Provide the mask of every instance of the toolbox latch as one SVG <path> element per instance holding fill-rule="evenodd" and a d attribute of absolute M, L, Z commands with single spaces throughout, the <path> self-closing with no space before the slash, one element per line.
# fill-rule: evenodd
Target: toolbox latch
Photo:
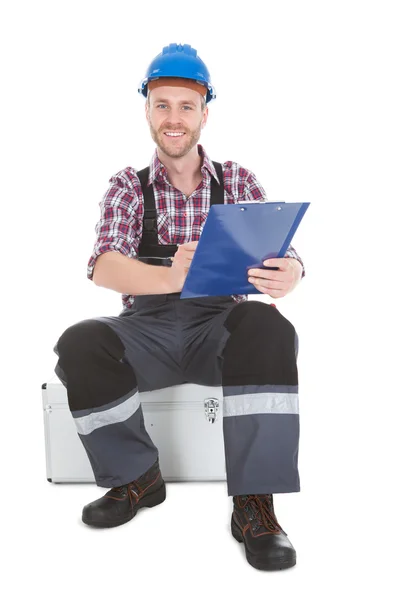
<path fill-rule="evenodd" d="M 211 398 L 206 398 L 204 402 L 205 409 L 205 413 L 206 417 L 210 423 L 214 423 L 216 421 L 217 415 L 219 408 L 219 402 L 217 398 Z"/>

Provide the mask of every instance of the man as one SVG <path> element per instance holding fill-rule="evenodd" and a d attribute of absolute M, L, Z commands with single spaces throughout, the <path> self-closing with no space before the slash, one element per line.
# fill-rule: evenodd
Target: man
<path fill-rule="evenodd" d="M 222 385 L 224 396 L 223 424 L 228 494 L 233 496 L 232 535 L 245 545 L 247 559 L 251 565 L 262 570 L 288 568 L 296 563 L 296 552 L 275 517 L 272 493 L 299 492 L 298 458 L 297 335 L 291 323 L 272 305 L 238 296 L 222 296 L 180 300 L 180 294 L 211 203 L 265 199 L 265 192 L 252 173 L 234 162 L 212 163 L 198 141 L 208 116 L 208 103 L 215 95 L 207 68 L 190 45 L 169 44 L 152 62 L 139 90 L 146 98 L 146 117 L 157 148 L 149 168 L 139 172 L 130 166 L 111 178 L 109 188 L 101 204 L 101 216 L 96 228 L 97 240 L 88 267 L 88 276 L 98 285 L 121 292 L 124 309 L 119 316 L 89 319 L 71 326 L 62 334 L 54 349 L 59 358 L 55 371 L 67 388 L 69 406 L 99 486 L 111 488 L 105 495 L 84 507 L 82 517 L 85 524 L 100 527 L 113 527 L 131 520 L 142 506 L 152 507 L 166 500 L 166 488 L 159 468 L 158 451 L 145 429 L 138 393 L 189 382 L 205 385 Z M 269 260 L 267 264 L 280 270 L 249 270 L 249 279 L 257 290 L 276 299 L 292 291 L 304 274 L 302 262 L 291 246 L 285 258 Z"/>

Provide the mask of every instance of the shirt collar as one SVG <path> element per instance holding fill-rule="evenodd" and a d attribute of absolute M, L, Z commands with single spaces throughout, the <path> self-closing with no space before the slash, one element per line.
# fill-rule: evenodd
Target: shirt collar
<path fill-rule="evenodd" d="M 167 179 L 167 170 L 161 162 L 159 158 L 156 149 L 149 166 L 149 172 L 148 185 L 151 185 L 155 181 L 165 182 Z M 209 158 L 204 149 L 202 145 L 198 144 L 197 146 L 199 155 L 203 158 L 201 169 L 203 176 L 207 178 L 206 171 L 212 176 L 216 179 L 217 183 L 220 184 L 215 168 L 212 162 Z"/>

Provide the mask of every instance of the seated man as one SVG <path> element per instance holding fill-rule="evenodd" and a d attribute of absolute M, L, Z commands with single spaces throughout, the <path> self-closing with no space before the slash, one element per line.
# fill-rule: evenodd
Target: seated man
<path fill-rule="evenodd" d="M 299 432 L 297 358 L 297 334 L 292 324 L 271 304 L 247 300 L 247 296 L 226 296 L 180 299 L 180 294 L 209 209 L 212 203 L 266 199 L 264 190 L 252 172 L 231 161 L 220 164 L 211 161 L 198 141 L 208 116 L 208 102 L 215 97 L 206 66 L 189 45 L 170 44 L 151 63 L 140 91 L 146 97 L 146 116 L 156 148 L 150 167 L 140 172 L 129 166 L 111 178 L 110 186 L 101 203 L 101 216 L 96 228 L 97 238 L 88 267 L 88 275 L 96 284 L 122 293 L 123 310 L 119 316 L 92 318 L 73 325 L 62 334 L 54 349 L 59 358 L 55 371 L 67 389 L 69 407 L 92 466 L 97 486 L 111 488 L 105 495 L 84 507 L 82 517 L 85 524 L 100 527 L 113 527 L 130 521 L 142 506 L 152 507 L 166 500 L 166 488 L 159 468 L 158 451 L 145 428 L 138 393 L 189 382 L 204 385 L 223 385 L 223 425 L 228 495 L 233 496 L 232 535 L 245 544 L 247 560 L 258 569 L 280 569 L 296 565 L 296 552 L 275 517 L 272 493 L 299 492 L 299 478 L 297 465 Z M 292 291 L 304 274 L 302 262 L 291 246 L 284 258 L 267 261 L 279 270 L 256 269 L 247 275 L 257 290 L 276 299 Z"/>

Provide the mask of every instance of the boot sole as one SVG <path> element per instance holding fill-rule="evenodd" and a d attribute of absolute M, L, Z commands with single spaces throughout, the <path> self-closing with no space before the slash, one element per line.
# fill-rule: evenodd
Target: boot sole
<path fill-rule="evenodd" d="M 266 562 L 256 555 L 250 553 L 245 544 L 245 551 L 247 560 L 251 566 L 257 569 L 262 570 L 281 570 L 295 566 L 296 562 L 296 557 L 290 560 L 284 559 L 276 559 L 273 561 L 270 560 Z M 231 531 L 234 538 L 240 543 L 245 543 L 242 533 L 240 529 L 237 525 L 232 516 L 231 523 Z"/>
<path fill-rule="evenodd" d="M 129 514 L 125 517 L 121 519 L 113 521 L 101 522 L 97 522 L 86 519 L 82 516 L 82 522 L 93 527 L 102 528 L 109 528 L 118 526 L 126 523 L 133 519 L 134 517 L 140 509 L 146 507 L 150 508 L 158 505 L 165 501 L 166 497 L 166 488 L 165 483 L 161 486 L 158 490 L 151 494 L 147 495 L 134 506 L 133 512 Z"/>

